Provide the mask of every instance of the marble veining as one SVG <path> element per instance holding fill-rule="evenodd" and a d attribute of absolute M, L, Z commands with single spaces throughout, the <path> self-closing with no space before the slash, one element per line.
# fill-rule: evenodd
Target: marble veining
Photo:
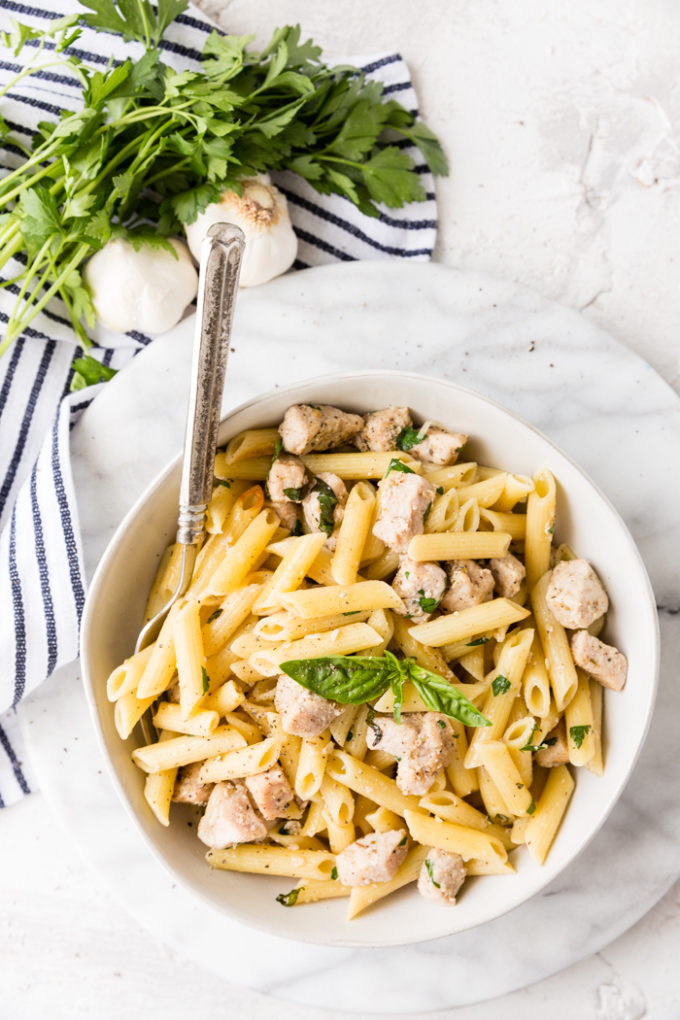
<path fill-rule="evenodd" d="M 550 436 L 585 468 L 620 510 L 642 551 L 662 612 L 662 684 L 651 731 L 631 782 L 602 830 L 575 863 L 534 899 L 483 928 L 417 946 L 359 952 L 298 946 L 242 928 L 191 898 L 154 862 L 131 827 L 101 767 L 75 667 L 68 667 L 22 709 L 30 750 L 45 796 L 134 916 L 172 946 L 223 976 L 292 1001 L 337 1009 L 391 1012 L 440 1009 L 476 1001 L 525 985 L 599 949 L 641 917 L 677 877 L 680 790 L 659 780 L 674 769 L 675 719 L 680 708 L 680 692 L 672 681 L 680 647 L 676 551 L 667 544 L 680 500 L 680 406 L 675 395 L 648 366 L 580 316 L 517 286 L 437 266 L 403 266 L 378 263 L 346 265 L 308 271 L 280 280 L 260 292 L 240 294 L 224 409 L 272 386 L 329 371 L 386 366 L 420 371 L 459 382 L 500 401 Z M 184 324 L 145 351 L 110 384 L 81 420 L 73 435 L 74 471 L 89 574 L 121 517 L 163 463 L 179 449 L 182 436 L 191 327 Z M 600 986 L 603 1017 L 615 992 Z M 418 980 L 395 983 L 395 975 L 408 968 Z M 234 969 L 224 972 L 225 945 Z M 663 474 L 664 499 L 655 497 Z"/>

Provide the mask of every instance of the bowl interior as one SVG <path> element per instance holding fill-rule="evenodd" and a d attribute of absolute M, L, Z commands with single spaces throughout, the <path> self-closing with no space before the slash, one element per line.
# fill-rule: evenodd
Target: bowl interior
<path fill-rule="evenodd" d="M 285 937 L 331 945 L 385 945 L 415 942 L 461 931 L 498 916 L 532 896 L 564 868 L 594 835 L 620 794 L 644 740 L 655 696 L 658 651 L 657 624 L 653 595 L 641 558 L 622 520 L 590 480 L 542 435 L 493 402 L 453 384 L 409 373 L 366 372 L 308 381 L 274 392 L 243 405 L 221 422 L 220 444 L 246 428 L 276 425 L 290 403 L 305 401 L 330 403 L 358 412 L 393 404 L 409 404 L 417 420 L 432 418 L 471 436 L 465 457 L 527 475 L 546 465 L 555 475 L 558 483 L 556 539 L 591 561 L 602 578 L 611 598 L 606 634 L 629 658 L 629 678 L 623 693 L 605 692 L 604 742 L 607 768 L 601 779 L 579 768 L 574 796 L 544 868 L 535 865 L 524 848 L 513 854 L 516 876 L 489 876 L 468 880 L 455 908 L 444 908 L 423 899 L 413 888 L 402 890 L 352 922 L 344 921 L 345 901 L 337 900 L 286 910 L 275 901 L 276 894 L 293 886 L 293 880 L 212 871 L 204 861 L 205 848 L 195 836 L 196 816 L 192 809 L 173 805 L 171 825 L 165 830 L 152 816 L 143 797 L 143 776 L 130 760 L 135 738 L 122 742 L 116 733 L 104 686 L 111 670 L 130 654 L 139 631 L 146 597 L 163 549 L 174 539 L 180 468 L 179 456 L 155 481 L 120 526 L 101 561 L 90 590 L 82 627 L 82 654 L 86 693 L 115 783 L 126 806 L 150 848 L 180 881 L 216 908 L 248 924 Z"/>

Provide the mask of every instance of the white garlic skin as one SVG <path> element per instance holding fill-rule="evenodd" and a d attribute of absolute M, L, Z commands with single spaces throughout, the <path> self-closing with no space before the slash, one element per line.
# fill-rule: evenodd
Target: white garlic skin
<path fill-rule="evenodd" d="M 240 287 L 256 286 L 268 281 L 289 269 L 296 257 L 298 242 L 289 217 L 286 198 L 272 183 L 268 174 L 260 174 L 242 180 L 243 192 L 241 196 L 232 191 L 223 192 L 219 201 L 211 204 L 190 224 L 184 225 L 189 247 L 196 260 L 200 261 L 200 246 L 210 227 L 217 222 L 237 224 L 244 232 L 246 241 L 239 279 Z"/>
<path fill-rule="evenodd" d="M 186 245 L 177 239 L 168 239 L 177 253 L 177 259 L 166 249 L 143 245 L 138 250 L 126 239 L 116 239 L 109 242 L 88 261 L 84 271 L 84 279 L 91 293 L 97 317 L 105 326 L 120 332 L 138 331 L 148 334 L 159 334 L 167 331 L 179 322 L 187 306 L 196 297 L 198 286 L 198 275 Z"/>

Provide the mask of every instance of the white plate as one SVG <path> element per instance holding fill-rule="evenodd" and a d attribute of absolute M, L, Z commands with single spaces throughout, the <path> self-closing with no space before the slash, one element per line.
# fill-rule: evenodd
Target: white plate
<path fill-rule="evenodd" d="M 631 925 L 656 902 L 678 875 L 677 842 L 680 831 L 680 787 L 661 779 L 673 774 L 680 691 L 673 680 L 680 647 L 680 617 L 672 612 L 677 604 L 677 549 L 670 543 L 680 503 L 680 401 L 647 365 L 579 315 L 512 284 L 435 265 L 405 267 L 387 263 L 361 263 L 299 273 L 241 296 L 223 410 L 251 397 L 275 380 L 284 383 L 327 369 L 346 370 L 353 366 L 411 369 L 457 380 L 497 399 L 539 427 L 581 463 L 622 512 L 643 553 L 662 611 L 662 685 L 650 736 L 628 786 L 606 825 L 573 865 L 532 900 L 481 929 L 418 946 L 371 951 L 305 947 L 244 928 L 179 887 L 149 853 L 112 790 L 90 726 L 76 668 L 67 670 L 21 708 L 24 731 L 42 790 L 63 825 L 130 912 L 157 937 L 219 976 L 307 1005 L 375 1013 L 435 1010 L 479 1001 L 532 982 L 597 951 Z M 182 440 L 191 336 L 188 323 L 143 352 L 102 394 L 73 432 L 73 458 L 88 572 L 92 571 L 121 518 Z M 662 479 L 664 499 L 652 498 Z"/>

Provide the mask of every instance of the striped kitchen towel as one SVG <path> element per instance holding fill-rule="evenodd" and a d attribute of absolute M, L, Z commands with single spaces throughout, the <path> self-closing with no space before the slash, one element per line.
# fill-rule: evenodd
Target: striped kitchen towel
<path fill-rule="evenodd" d="M 12 803 L 35 787 L 21 744 L 15 706 L 58 667 L 77 658 L 79 626 L 86 590 L 78 527 L 77 506 L 69 464 L 69 429 L 105 383 L 71 395 L 72 361 L 82 353 L 61 303 L 54 299 L 0 360 L 0 602 L 0 659 L 4 664 L 0 685 L 0 807 Z M 348 260 L 387 258 L 426 260 L 432 256 L 436 232 L 435 184 L 426 166 L 418 166 L 428 201 L 399 210 L 384 210 L 378 219 L 366 218 L 344 197 L 318 195 L 304 180 L 290 173 L 279 174 L 276 181 L 288 198 L 291 217 L 300 242 L 295 269 Z M 0 102 L 0 111 L 15 137 L 29 145 L 38 121 L 56 119 L 62 110 L 79 107 L 79 82 L 60 68 L 21 80 Z M 195 8 L 171 25 L 162 44 L 165 60 L 177 68 L 196 68 L 206 35 L 215 27 Z M 416 110 L 416 98 L 406 66 L 398 54 L 351 59 L 409 109 Z M 94 67 L 142 54 L 139 44 L 125 44 L 120 37 L 85 29 L 72 50 Z M 79 8 L 75 0 L 41 0 L 39 7 L 10 0 L 0 0 L 0 27 L 8 30 L 12 19 L 37 27 Z M 95 356 L 117 370 L 152 339 L 139 333 L 118 334 L 100 332 Z M 18 59 L 8 50 L 0 50 L 0 88 L 19 74 L 27 47 Z M 0 322 L 4 322 L 18 288 L 9 282 L 0 293 Z M 18 166 L 23 156 L 9 145 L 2 152 L 0 166 L 5 169 Z M 17 264 L 4 266 L 2 280 L 12 280 Z M 403 144 L 418 163 L 420 153 Z"/>

